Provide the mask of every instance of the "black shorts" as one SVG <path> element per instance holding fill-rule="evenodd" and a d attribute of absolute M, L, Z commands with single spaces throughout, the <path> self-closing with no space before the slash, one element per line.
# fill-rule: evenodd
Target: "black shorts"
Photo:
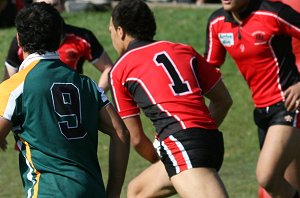
<path fill-rule="evenodd" d="M 299 128 L 300 119 L 298 109 L 297 111 L 289 112 L 286 109 L 284 102 L 280 102 L 265 108 L 255 108 L 254 111 L 254 120 L 256 124 L 258 127 L 258 136 L 259 140 L 260 148 L 261 149 L 264 143 L 265 138 L 269 127 L 273 125 L 284 125 L 291 126 L 297 128 Z"/>
<path fill-rule="evenodd" d="M 169 177 L 171 177 L 185 170 L 193 168 L 202 167 L 213 168 L 218 171 L 220 169 L 223 162 L 224 152 L 224 145 L 223 136 L 221 132 L 217 130 L 210 130 L 198 128 L 190 128 L 175 133 L 169 136 L 160 142 L 160 149 L 161 159 L 168 173 Z"/>

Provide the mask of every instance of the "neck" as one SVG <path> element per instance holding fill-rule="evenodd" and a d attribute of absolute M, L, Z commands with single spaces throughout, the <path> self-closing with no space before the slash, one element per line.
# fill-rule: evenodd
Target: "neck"
<path fill-rule="evenodd" d="M 25 60 L 30 54 L 26 52 L 23 51 L 23 56 Z"/>
<path fill-rule="evenodd" d="M 233 11 L 231 11 L 233 18 L 239 23 L 243 22 L 242 21 L 242 18 L 240 17 L 240 13 L 244 12 L 249 6 L 250 2 L 250 0 L 245 0 L 240 6 L 239 4 L 239 9 L 237 9 Z"/>

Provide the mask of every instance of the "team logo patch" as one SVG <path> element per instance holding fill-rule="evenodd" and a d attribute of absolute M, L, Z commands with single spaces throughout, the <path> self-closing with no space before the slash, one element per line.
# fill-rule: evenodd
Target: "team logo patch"
<path fill-rule="evenodd" d="M 266 33 L 262 31 L 256 31 L 251 34 L 254 38 L 254 45 L 262 45 L 267 43 L 267 41 L 265 37 Z"/>
<path fill-rule="evenodd" d="M 293 117 L 289 115 L 286 115 L 284 118 L 286 122 L 292 122 L 293 121 Z"/>
<path fill-rule="evenodd" d="M 224 46 L 229 47 L 233 45 L 234 45 L 234 37 L 233 33 L 219 33 L 219 35 L 218 35 L 221 42 Z"/>

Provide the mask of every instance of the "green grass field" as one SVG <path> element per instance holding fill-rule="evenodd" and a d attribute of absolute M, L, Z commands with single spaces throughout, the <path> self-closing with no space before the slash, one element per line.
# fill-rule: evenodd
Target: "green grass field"
<path fill-rule="evenodd" d="M 253 121 L 252 116 L 253 105 L 251 101 L 250 91 L 244 81 L 231 58 L 228 58 L 222 69 L 223 78 L 232 96 L 234 103 L 226 119 L 221 127 L 224 135 L 225 145 L 225 159 L 220 174 L 228 190 L 230 197 L 237 198 L 252 198 L 257 197 L 257 183 L 255 179 L 255 169 L 258 153 L 259 152 L 256 128 Z M 189 44 L 193 46 L 201 54 L 204 49 L 206 21 L 213 9 L 211 8 L 200 9 L 188 8 L 153 8 L 154 13 L 157 21 L 157 34 L 155 39 L 162 40 L 167 40 Z M 18 153 L 13 149 L 14 142 L 11 134 L 8 138 L 9 143 L 9 147 L 6 152 L 0 152 L 0 198 L 18 198 L 24 196 L 18 169 Z M 87 28 L 93 31 L 113 60 L 116 60 L 117 55 L 112 46 L 108 29 L 110 15 L 110 11 L 104 12 L 64 13 L 64 18 L 68 23 Z M 126 188 L 129 181 L 150 164 L 143 160 L 132 148 L 124 187 L 122 197 L 126 197 Z M 11 40 L 15 33 L 15 28 L 0 29 L 0 62 L 2 66 L 0 70 L 0 78 L 2 78 L 5 57 Z M 107 180 L 107 168 L 108 138 L 100 133 L 99 138 L 100 143 L 98 153 L 104 179 Z M 86 63 L 84 67 L 84 73 L 97 81 L 100 75 L 90 64 Z M 151 138 L 154 130 L 151 124 L 147 119 L 143 118 L 144 129 Z"/>

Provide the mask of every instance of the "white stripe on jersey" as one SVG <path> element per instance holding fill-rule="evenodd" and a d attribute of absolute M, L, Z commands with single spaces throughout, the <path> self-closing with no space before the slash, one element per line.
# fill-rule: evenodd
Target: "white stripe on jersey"
<path fill-rule="evenodd" d="M 16 99 L 23 93 L 24 83 L 23 81 L 16 89 L 12 91 L 9 97 L 7 105 L 4 112 L 3 117 L 9 120 L 11 120 L 12 116 L 16 106 Z"/>

